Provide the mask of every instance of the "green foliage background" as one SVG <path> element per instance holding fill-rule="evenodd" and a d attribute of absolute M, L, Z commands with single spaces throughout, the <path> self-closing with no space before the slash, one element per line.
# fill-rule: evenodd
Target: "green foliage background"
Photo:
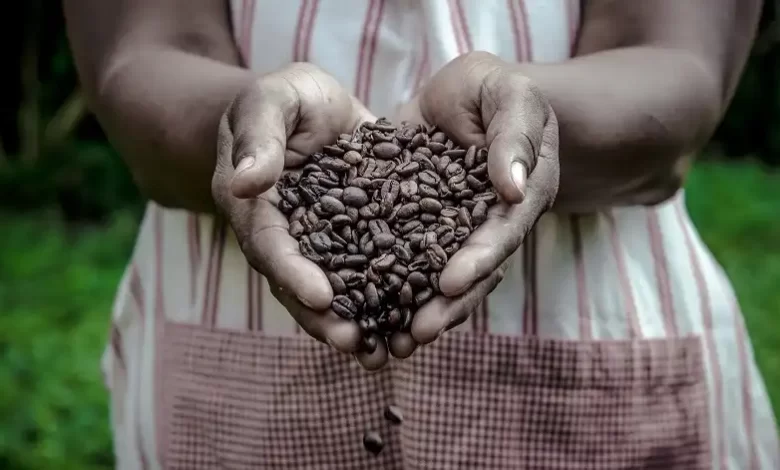
<path fill-rule="evenodd" d="M 84 105 L 65 38 L 59 1 L 11 2 L 0 16 L 0 53 L 6 80 L 0 98 L 0 351 L 0 469 L 100 469 L 112 467 L 111 437 L 108 431 L 107 398 L 101 383 L 99 362 L 108 329 L 109 314 L 116 285 L 130 253 L 143 203 L 122 161 L 111 148 Z M 780 162 L 780 29 L 773 21 L 776 16 L 775 2 L 766 2 L 761 35 L 733 103 L 707 151 L 695 167 L 687 185 L 689 209 L 703 237 L 733 279 L 744 310 L 756 353 L 776 409 L 780 409 L 780 260 L 780 179 L 776 167 Z"/>

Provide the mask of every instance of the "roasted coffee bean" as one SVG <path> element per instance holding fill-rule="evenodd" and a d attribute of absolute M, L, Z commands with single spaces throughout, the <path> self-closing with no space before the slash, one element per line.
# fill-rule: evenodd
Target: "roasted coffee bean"
<path fill-rule="evenodd" d="M 420 211 L 420 204 L 413 202 L 402 205 L 397 214 L 399 218 L 404 219 L 408 219 L 413 217 L 417 215 Z"/>
<path fill-rule="evenodd" d="M 455 242 L 448 245 L 444 248 L 445 254 L 446 252 L 448 256 L 452 256 L 460 247 L 459 243 Z"/>
<path fill-rule="evenodd" d="M 431 268 L 437 271 L 442 271 L 448 260 L 447 254 L 441 246 L 437 244 L 434 244 L 427 247 L 426 252 L 427 259 L 429 264 Z"/>
<path fill-rule="evenodd" d="M 361 350 L 366 353 L 371 354 L 376 351 L 378 346 L 378 342 L 376 338 L 372 335 L 370 336 L 364 336 L 362 339 Z"/>
<path fill-rule="evenodd" d="M 400 305 L 405 306 L 411 305 L 414 301 L 414 292 L 411 285 L 408 281 L 403 284 L 399 294 L 399 301 Z"/>
<path fill-rule="evenodd" d="M 342 294 L 346 293 L 347 289 L 346 285 L 341 277 L 337 273 L 331 272 L 327 274 L 328 281 L 329 280 L 335 294 Z"/>
<path fill-rule="evenodd" d="M 472 223 L 477 226 L 482 224 L 487 218 L 488 207 L 486 201 L 480 201 L 473 207 L 471 216 L 472 218 Z"/>
<path fill-rule="evenodd" d="M 403 284 L 403 280 L 397 275 L 393 273 L 388 273 L 383 276 L 387 291 L 391 293 L 396 293 L 402 288 Z"/>
<path fill-rule="evenodd" d="M 464 207 L 461 207 L 458 214 L 458 222 L 460 226 L 467 227 L 470 231 L 472 228 L 472 224 L 471 215 L 469 212 L 469 210 Z"/>
<path fill-rule="evenodd" d="M 407 263 L 412 259 L 413 255 L 412 251 L 404 245 L 400 245 L 396 244 L 396 245 L 392 247 L 392 251 L 396 258 L 402 262 Z"/>
<path fill-rule="evenodd" d="M 344 189 L 341 199 L 345 205 L 354 207 L 359 208 L 369 203 L 369 197 L 364 189 L 355 186 L 351 186 Z"/>
<path fill-rule="evenodd" d="M 329 222 L 334 227 L 341 227 L 350 224 L 351 220 L 349 216 L 345 214 L 339 214 L 332 217 Z"/>
<path fill-rule="evenodd" d="M 453 230 L 449 230 L 451 231 L 447 231 L 441 235 L 438 239 L 438 244 L 445 248 L 453 243 L 456 239 L 455 234 Z"/>
<path fill-rule="evenodd" d="M 390 405 L 384 410 L 384 418 L 390 422 L 397 425 L 402 424 L 404 420 L 403 415 L 401 410 L 398 406 Z"/>
<path fill-rule="evenodd" d="M 363 158 L 360 152 L 362 149 L 362 145 L 361 148 L 357 150 L 353 148 L 348 151 L 343 155 L 342 160 L 350 165 L 356 165 L 360 164 Z"/>
<path fill-rule="evenodd" d="M 476 147 L 471 145 L 464 155 L 464 167 L 468 170 L 472 169 L 475 165 L 476 159 Z"/>
<path fill-rule="evenodd" d="M 430 288 L 425 288 L 416 294 L 414 298 L 414 302 L 418 307 L 423 305 L 429 301 L 433 296 L 433 290 Z"/>
<path fill-rule="evenodd" d="M 365 449 L 375 455 L 381 453 L 384 447 L 384 442 L 380 434 L 374 431 L 369 431 L 364 434 L 363 439 L 363 445 Z"/>
<path fill-rule="evenodd" d="M 390 270 L 395 263 L 396 259 L 395 255 L 389 253 L 385 253 L 376 258 L 371 261 L 371 265 L 375 271 L 380 272 L 385 272 Z"/>
<path fill-rule="evenodd" d="M 453 159 L 458 159 L 463 158 L 466 154 L 466 150 L 462 149 L 451 149 L 453 150 L 448 150 L 442 154 L 450 157 Z"/>
<path fill-rule="evenodd" d="M 438 199 L 426 197 L 421 200 L 419 204 L 422 211 L 433 214 L 439 214 L 443 208 L 442 203 Z"/>
<path fill-rule="evenodd" d="M 458 227 L 454 232 L 455 236 L 455 240 L 460 243 L 467 239 L 471 232 L 467 227 Z"/>
<path fill-rule="evenodd" d="M 369 307 L 375 309 L 380 306 L 380 301 L 378 293 L 377 288 L 374 282 L 369 282 L 366 286 L 364 290 L 364 294 L 366 302 Z"/>
<path fill-rule="evenodd" d="M 426 170 L 421 173 L 418 176 L 420 182 L 428 185 L 432 187 L 439 185 L 440 177 L 432 170 Z"/>
<path fill-rule="evenodd" d="M 323 151 L 328 155 L 336 156 L 340 156 L 344 154 L 345 153 L 343 149 L 337 146 L 333 145 L 328 145 L 323 148 Z"/>
<path fill-rule="evenodd" d="M 350 268 L 359 268 L 367 265 L 369 261 L 367 256 L 363 254 L 350 254 L 345 257 L 344 265 Z"/>
<path fill-rule="evenodd" d="M 364 123 L 352 134 L 341 134 L 336 143 L 312 155 L 301 172 L 286 172 L 276 185 L 280 198 L 277 207 L 287 215 L 290 235 L 298 240 L 300 253 L 323 268 L 334 291 L 333 310 L 359 323 L 365 338 L 362 350 L 376 348 L 374 333 L 388 335 L 409 329 L 415 311 L 438 292 L 438 282 L 441 270 L 475 229 L 486 220 L 489 207 L 499 201 L 487 175 L 487 150 L 472 146 L 467 149 L 457 147 L 438 127 L 404 124 L 398 127 L 383 118 L 374 122 Z"/>
<path fill-rule="evenodd" d="M 420 163 L 413 161 L 409 161 L 404 163 L 403 163 L 396 168 L 396 172 L 403 177 L 407 177 L 412 175 L 416 173 L 420 168 Z"/>
<path fill-rule="evenodd" d="M 342 214 L 346 212 L 346 208 L 342 202 L 331 196 L 325 195 L 320 198 L 319 203 L 324 211 L 329 214 Z"/>
<path fill-rule="evenodd" d="M 297 239 L 298 238 L 302 235 L 304 234 L 305 230 L 303 226 L 300 221 L 294 221 L 290 224 L 289 228 L 289 232 L 292 237 Z"/>
<path fill-rule="evenodd" d="M 342 318 L 349 320 L 353 319 L 357 311 L 357 308 L 349 297 L 345 295 L 336 295 L 333 299 L 331 306 L 332 310 L 338 315 Z"/>
<path fill-rule="evenodd" d="M 315 232 L 310 235 L 309 238 L 312 246 L 317 252 L 322 253 L 326 252 L 331 250 L 332 244 L 330 237 L 326 234 L 322 232 Z"/>
<path fill-rule="evenodd" d="M 436 272 L 434 272 L 429 274 L 429 282 L 432 289 L 435 293 L 440 293 L 439 283 L 440 273 Z"/>
<path fill-rule="evenodd" d="M 400 155 L 401 151 L 400 147 L 388 141 L 389 142 L 381 142 L 373 146 L 373 154 L 378 158 L 385 160 L 390 160 Z"/>
<path fill-rule="evenodd" d="M 427 287 L 429 283 L 428 277 L 423 273 L 419 271 L 414 271 L 409 274 L 407 278 L 407 282 L 416 288 Z"/>

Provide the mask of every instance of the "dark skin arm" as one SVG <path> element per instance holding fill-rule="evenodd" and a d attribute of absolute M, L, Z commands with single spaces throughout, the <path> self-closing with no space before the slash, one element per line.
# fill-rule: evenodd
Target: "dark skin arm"
<path fill-rule="evenodd" d="M 123 154 L 137 182 L 144 194 L 162 205 L 211 212 L 214 208 L 211 192 L 211 183 L 214 170 L 217 134 L 220 118 L 237 93 L 257 79 L 257 75 L 242 68 L 231 32 L 227 2 L 223 0 L 63 0 L 69 38 L 81 80 L 92 107 L 111 141 Z"/>
<path fill-rule="evenodd" d="M 557 64 L 516 64 L 483 52 L 470 53 L 450 62 L 430 80 L 414 101 L 401 112 L 403 118 L 423 120 L 435 124 L 462 144 L 489 145 L 488 173 L 505 201 L 492 208 L 486 222 L 478 228 L 449 260 L 438 282 L 445 297 L 437 297 L 417 312 L 412 327 L 413 340 L 423 344 L 435 340 L 443 330 L 462 323 L 498 281 L 506 268 L 506 260 L 517 250 L 541 213 L 551 208 L 558 211 L 592 212 L 620 205 L 657 204 L 676 194 L 682 184 L 687 156 L 696 151 L 715 128 L 732 95 L 756 29 L 761 3 L 756 0 L 589 0 L 577 57 Z"/>
<path fill-rule="evenodd" d="M 748 56 L 757 28 L 762 6 L 762 0 L 585 0 L 580 34 L 575 58 L 558 64 L 519 64 L 518 70 L 531 79 L 551 103 L 559 120 L 561 181 L 556 203 L 557 210 L 585 212 L 617 205 L 655 204 L 670 198 L 681 186 L 692 155 L 711 136 L 732 97 Z"/>
<path fill-rule="evenodd" d="M 746 59 L 761 10 L 761 0 L 592 0 L 584 2 L 583 21 L 576 58 L 559 64 L 520 64 L 517 69 L 534 81 L 551 103 L 560 121 L 562 174 L 557 208 L 585 211 L 611 205 L 657 203 L 669 197 L 681 184 L 686 162 L 680 158 L 695 150 L 710 135 L 730 99 Z M 96 0 L 64 0 L 68 32 L 81 78 L 94 110 L 113 143 L 121 150 L 143 192 L 163 205 L 198 210 L 212 210 L 210 186 L 214 165 L 214 145 L 219 117 L 237 92 L 257 77 L 241 67 L 231 35 L 227 3 L 223 0 L 127 0 L 111 2 Z"/>

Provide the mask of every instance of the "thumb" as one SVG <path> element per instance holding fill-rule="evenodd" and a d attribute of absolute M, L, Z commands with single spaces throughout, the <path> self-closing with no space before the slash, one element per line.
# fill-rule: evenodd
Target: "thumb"
<path fill-rule="evenodd" d="M 494 187 L 502 199 L 510 204 L 522 203 L 526 196 L 528 175 L 532 170 L 536 160 L 535 151 L 530 141 L 523 134 L 517 133 L 510 134 L 503 133 L 496 136 L 490 144 L 488 155 L 488 175 Z"/>
<path fill-rule="evenodd" d="M 228 114 L 228 122 L 233 135 L 232 161 L 235 171 L 230 184 L 232 194 L 239 198 L 254 198 L 272 188 L 283 172 L 287 142 L 287 123 L 294 121 L 298 106 L 286 98 L 279 97 L 280 90 L 274 90 L 275 87 L 263 85 L 250 94 L 241 96 L 234 102 Z"/>

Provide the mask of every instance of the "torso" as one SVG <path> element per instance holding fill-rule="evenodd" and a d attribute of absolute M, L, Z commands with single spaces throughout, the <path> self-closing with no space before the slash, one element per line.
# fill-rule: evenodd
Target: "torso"
<path fill-rule="evenodd" d="M 606 449 L 636 464 L 638 458 L 657 459 L 658 468 L 778 468 L 775 425 L 732 290 L 721 269 L 701 241 L 686 212 L 683 193 L 656 208 L 629 207 L 583 216 L 545 215 L 517 254 L 504 280 L 458 332 L 376 376 L 364 375 L 349 359 L 336 355 L 299 333 L 290 316 L 273 298 L 264 279 L 247 265 L 229 229 L 211 217 L 149 206 L 131 265 L 120 288 L 114 314 L 114 343 L 103 360 L 113 392 L 117 452 L 128 468 L 158 468 L 163 460 L 172 468 L 200 468 L 197 462 L 243 469 L 232 457 L 269 468 L 366 468 L 357 461 L 388 468 L 519 468 L 517 462 L 533 465 L 532 457 L 547 455 L 547 462 L 533 468 L 621 468 L 618 461 L 593 457 Z M 377 115 L 390 117 L 434 71 L 468 50 L 488 50 L 507 60 L 554 62 L 568 59 L 579 23 L 578 0 L 430 0 L 301 0 L 289 1 L 231 0 L 235 38 L 247 66 L 263 73 L 293 61 L 312 61 L 336 77 Z M 402 403 L 410 418 L 401 430 L 385 430 L 394 436 L 379 461 L 368 459 L 359 447 L 362 425 L 385 426 L 370 416 L 372 405 L 359 397 L 369 393 Z M 320 435 L 323 420 L 335 420 L 342 426 L 326 440 L 338 451 L 330 457 L 301 427 Z M 610 448 L 596 437 L 621 436 Z M 569 435 L 568 441 L 552 439 L 549 434 Z M 300 446 L 287 448 L 291 439 L 302 439 Z"/>

